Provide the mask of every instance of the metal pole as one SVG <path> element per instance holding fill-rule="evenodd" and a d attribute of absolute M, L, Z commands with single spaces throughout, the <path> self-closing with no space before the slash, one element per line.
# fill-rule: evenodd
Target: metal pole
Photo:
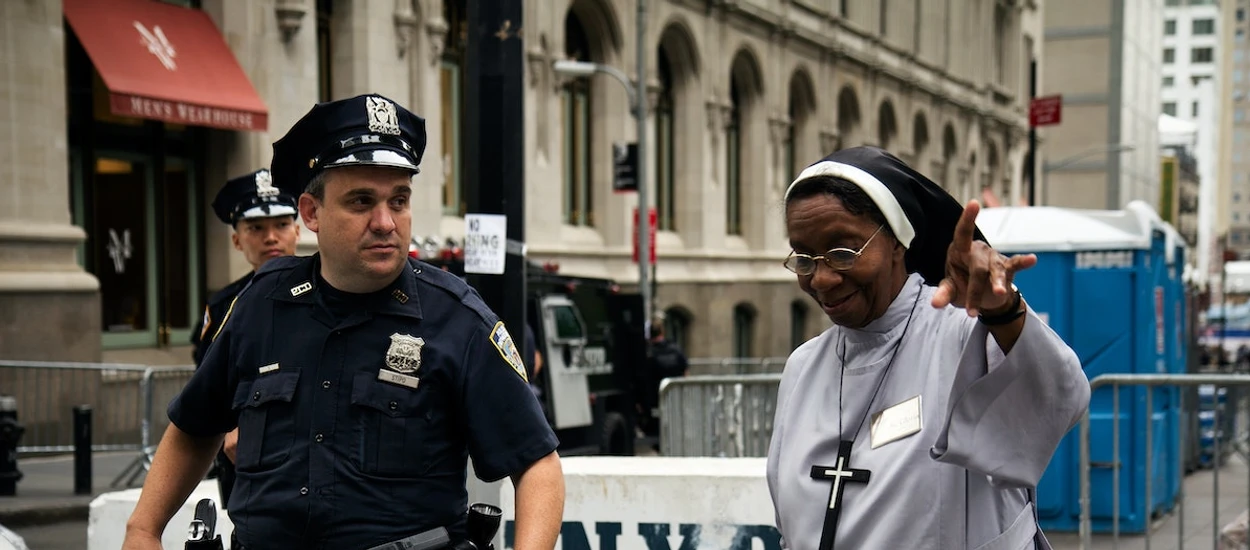
<path fill-rule="evenodd" d="M 647 162 L 647 82 L 646 61 L 649 49 L 646 40 L 646 0 L 637 0 L 636 31 L 636 85 L 634 111 L 637 127 L 637 218 L 638 266 L 639 286 L 643 302 L 644 336 L 649 343 L 652 306 L 652 294 L 649 281 L 650 241 L 650 223 L 648 193 Z"/>
<path fill-rule="evenodd" d="M 1036 157 L 1037 153 L 1037 134 L 1035 125 L 1030 121 L 1028 138 L 1029 178 L 1028 201 L 1029 206 L 1037 206 L 1037 161 Z M 1030 52 L 1029 94 L 1030 100 L 1035 99 L 1037 95 L 1037 61 Z"/>

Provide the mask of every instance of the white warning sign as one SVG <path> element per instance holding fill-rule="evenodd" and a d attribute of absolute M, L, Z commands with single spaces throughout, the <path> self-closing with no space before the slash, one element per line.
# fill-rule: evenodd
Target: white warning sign
<path fill-rule="evenodd" d="M 493 214 L 466 214 L 465 218 L 466 228 L 464 248 L 464 271 L 468 273 L 489 274 L 503 274 L 505 269 L 506 249 L 507 238 L 506 233 L 506 216 Z"/>

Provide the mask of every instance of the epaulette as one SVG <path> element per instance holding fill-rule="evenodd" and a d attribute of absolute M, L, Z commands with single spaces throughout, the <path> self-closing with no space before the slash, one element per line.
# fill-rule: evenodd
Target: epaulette
<path fill-rule="evenodd" d="M 488 307 L 476 290 L 461 278 L 438 267 L 415 259 L 409 258 L 409 266 L 418 279 L 435 287 L 450 295 L 463 305 L 477 313 L 487 326 L 492 326 L 499 320 L 497 315 Z"/>
<path fill-rule="evenodd" d="M 289 270 L 294 268 L 304 261 L 307 261 L 311 258 L 291 255 L 293 256 L 282 256 L 266 261 L 256 273 L 254 279 L 270 273 Z"/>

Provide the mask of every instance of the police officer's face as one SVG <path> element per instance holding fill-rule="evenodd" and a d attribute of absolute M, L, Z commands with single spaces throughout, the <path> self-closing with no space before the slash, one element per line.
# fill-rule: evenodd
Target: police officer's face
<path fill-rule="evenodd" d="M 253 269 L 258 269 L 271 258 L 295 254 L 299 233 L 299 226 L 291 215 L 271 218 L 248 219 L 239 221 L 232 236 L 233 243 L 236 249 L 242 251 Z"/>
<path fill-rule="evenodd" d="M 323 268 L 323 277 L 338 289 L 349 292 L 369 292 L 383 288 L 392 282 L 406 264 L 411 228 L 411 175 L 405 171 L 382 167 L 349 166 L 329 169 L 323 199 L 319 201 L 307 193 L 300 198 L 300 211 L 309 229 L 317 233 Z"/>

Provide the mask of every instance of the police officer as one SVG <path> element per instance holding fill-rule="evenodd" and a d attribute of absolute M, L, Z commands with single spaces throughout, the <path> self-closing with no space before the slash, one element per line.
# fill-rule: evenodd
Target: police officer
<path fill-rule="evenodd" d="M 219 220 L 233 229 L 232 241 L 235 248 L 243 253 L 253 270 L 211 296 L 206 304 L 204 315 L 192 332 L 193 360 L 199 365 L 236 296 L 251 280 L 257 270 L 270 259 L 295 254 L 300 229 L 296 221 L 296 201 L 292 196 L 273 186 L 270 170 L 262 169 L 249 174 L 229 180 L 217 194 L 212 205 L 213 211 Z M 208 476 L 217 478 L 221 496 L 220 504 L 223 509 L 227 506 L 234 479 L 233 458 L 238 430 L 228 433 L 223 448 L 216 457 L 214 467 Z"/>
<path fill-rule="evenodd" d="M 365 95 L 315 106 L 273 147 L 273 180 L 296 195 L 303 223 L 318 235 L 318 255 L 278 258 L 264 265 L 238 299 L 199 369 L 167 409 L 170 421 L 127 529 L 126 550 L 156 548 L 169 519 L 192 491 L 226 432 L 239 427 L 235 489 L 228 506 L 238 543 L 231 548 L 368 549 L 383 545 L 396 549 L 446 530 L 454 542 L 465 537 L 467 459 L 471 457 L 477 476 L 487 482 L 510 477 L 515 485 L 515 550 L 552 550 L 562 522 L 564 488 L 555 437 L 527 386 L 524 364 L 507 329 L 472 288 L 454 275 L 407 257 L 411 220 L 412 175 L 416 174 L 427 141 L 424 121 L 383 96 Z"/>
<path fill-rule="evenodd" d="M 204 315 L 192 332 L 193 358 L 197 366 L 202 360 L 205 352 L 234 298 L 248 283 L 263 264 L 273 258 L 295 254 L 299 233 L 295 198 L 273 186 L 270 170 L 261 169 L 255 172 L 229 180 L 217 194 L 211 207 L 219 220 L 233 229 L 231 237 L 235 249 L 241 251 L 253 270 L 213 294 L 206 303 Z"/>

